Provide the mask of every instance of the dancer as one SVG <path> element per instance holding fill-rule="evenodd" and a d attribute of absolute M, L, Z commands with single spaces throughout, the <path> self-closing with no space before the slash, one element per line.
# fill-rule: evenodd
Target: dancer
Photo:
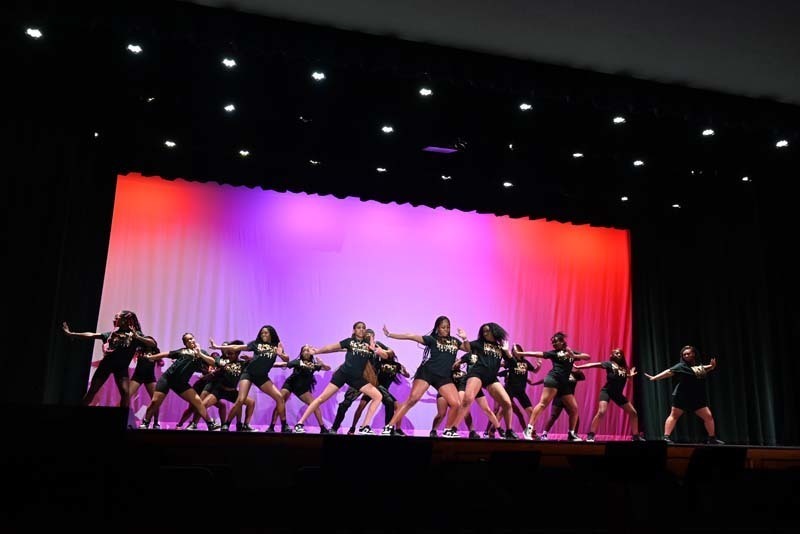
<path fill-rule="evenodd" d="M 469 372 L 477 361 L 477 354 L 469 353 L 461 356 L 455 363 L 451 373 L 451 377 L 455 385 L 458 392 L 460 401 L 463 402 L 464 394 L 466 387 L 466 379 Z M 437 412 L 432 422 L 430 437 L 437 437 L 437 431 L 439 426 L 446 416 L 448 409 L 448 404 L 442 395 L 437 392 L 436 397 Z M 480 434 L 474 429 L 474 421 L 470 411 L 467 411 L 463 418 L 470 439 L 480 439 Z M 479 390 L 476 396 L 476 401 L 485 412 L 490 409 L 487 401 L 482 390 Z"/>
<path fill-rule="evenodd" d="M 557 332 L 550 338 L 554 350 L 542 352 L 528 352 L 518 351 L 517 353 L 523 356 L 551 359 L 553 366 L 544 379 L 544 387 L 538 404 L 534 408 L 524 433 L 525 439 L 538 439 L 535 433 L 534 426 L 536 421 L 540 415 L 558 393 L 562 391 L 562 401 L 569 415 L 569 426 L 568 441 L 581 441 L 576 432 L 578 417 L 578 408 L 573 392 L 568 391 L 569 385 L 569 376 L 575 360 L 590 360 L 590 355 L 570 349 L 565 342 L 566 336 L 563 332 Z"/>
<path fill-rule="evenodd" d="M 381 394 L 376 387 L 369 383 L 363 376 L 364 371 L 369 359 L 374 352 L 386 354 L 381 348 L 370 344 L 370 340 L 366 335 L 366 326 L 364 322 L 358 321 L 353 326 L 352 336 L 337 343 L 333 343 L 320 348 L 312 348 L 311 353 L 315 355 L 334 352 L 346 349 L 345 361 L 335 372 L 330 382 L 319 396 L 311 402 L 295 426 L 295 433 L 304 433 L 304 422 L 318 407 L 332 396 L 345 384 L 358 390 L 365 394 L 373 401 L 369 406 L 362 425 L 357 433 L 369 435 L 374 433 L 371 427 L 371 423 L 381 398 Z"/>
<path fill-rule="evenodd" d="M 233 413 L 228 419 L 224 405 L 217 403 L 222 400 L 235 404 L 238 397 L 237 387 L 241 376 L 248 362 L 240 359 L 240 351 L 230 348 L 234 346 L 240 346 L 245 343 L 240 340 L 222 342 L 222 354 L 214 358 L 215 368 L 211 378 L 204 387 L 201 397 L 207 409 L 213 406 L 218 407 L 222 421 L 227 421 L 237 417 L 237 432 L 252 432 L 256 430 L 250 426 L 255 407 L 255 400 L 248 396 L 244 402 L 245 417 L 243 422 L 241 407 L 237 413 Z M 220 431 L 229 431 L 229 423 L 223 422 Z M 196 413 L 193 423 L 195 427 L 199 417 Z"/>
<path fill-rule="evenodd" d="M 170 389 L 189 402 L 205 421 L 209 431 L 217 430 L 221 427 L 210 419 L 199 395 L 187 382 L 193 373 L 200 370 L 202 361 L 211 366 L 215 362 L 208 353 L 199 347 L 193 334 L 187 332 L 181 337 L 185 348 L 151 355 L 144 356 L 154 361 L 167 357 L 174 360 L 171 366 L 162 374 L 157 383 L 154 395 L 139 428 L 147 429 L 154 413 L 159 409 Z"/>
<path fill-rule="evenodd" d="M 156 366 L 163 367 L 164 363 L 162 359 L 154 362 L 145 357 L 146 354 L 155 354 L 161 351 L 156 347 L 146 349 L 141 347 L 137 350 L 134 357 L 136 364 L 133 375 L 129 381 L 129 397 L 132 402 L 141 386 L 144 386 L 151 400 L 151 402 L 155 391 L 156 380 L 155 371 Z M 157 410 L 153 416 L 153 429 L 161 429 L 158 418 L 159 414 Z M 150 336 L 144 336 L 151 339 L 155 342 L 155 339 Z"/>
<path fill-rule="evenodd" d="M 579 382 L 584 381 L 586 377 L 583 371 L 573 369 L 569 374 L 568 385 L 565 389 L 560 389 L 553 400 L 550 409 L 550 416 L 547 422 L 545 423 L 543 432 L 539 435 L 539 439 L 543 441 L 547 441 L 549 432 L 565 408 L 563 401 L 564 395 L 575 395 L 576 388 Z M 580 423 L 580 417 L 578 416 L 575 423 L 576 434 Z M 537 381 L 532 385 L 539 385 L 544 383 L 544 379 Z"/>
<path fill-rule="evenodd" d="M 637 375 L 636 367 L 628 368 L 622 349 L 616 348 L 612 350 L 608 361 L 587 363 L 582 365 L 575 365 L 574 369 L 602 368 L 606 370 L 606 383 L 600 391 L 598 408 L 590 426 L 590 431 L 587 435 L 586 441 L 593 442 L 601 419 L 605 416 L 608 406 L 608 401 L 611 400 L 623 409 L 630 419 L 632 441 L 645 441 L 644 437 L 640 435 L 638 425 L 638 414 L 634 407 L 623 394 L 623 390 L 628 380 Z"/>
<path fill-rule="evenodd" d="M 245 404 L 252 384 L 270 397 L 276 402 L 276 408 L 282 423 L 282 432 L 291 434 L 291 430 L 286 420 L 284 399 L 280 392 L 269 377 L 269 372 L 275 363 L 278 357 L 286 363 L 289 359 L 285 352 L 276 329 L 270 325 L 265 325 L 260 328 L 255 340 L 246 344 L 232 345 L 226 346 L 231 351 L 250 351 L 254 355 L 241 374 L 239 379 L 237 399 L 228 414 L 224 424 L 229 426 L 233 417 Z M 210 339 L 211 348 L 218 350 L 223 348 Z"/>
<path fill-rule="evenodd" d="M 208 365 L 205 361 L 200 361 L 200 369 L 198 372 L 202 375 L 192 384 L 192 388 L 200 397 L 203 401 L 208 394 L 205 388 L 214 379 L 218 370 L 215 366 Z M 197 413 L 191 403 L 189 402 L 176 425 L 175 430 L 181 430 L 185 422 L 191 418 Z M 218 410 L 221 421 L 225 421 L 226 411 L 224 405 L 219 405 Z M 187 426 L 186 430 L 197 430 L 197 426 L 196 421 L 192 420 Z M 209 355 L 215 360 L 220 356 L 220 352 L 213 352 Z"/>
<path fill-rule="evenodd" d="M 130 388 L 128 371 L 132 358 L 138 349 L 152 349 L 156 347 L 155 339 L 143 335 L 139 321 L 135 313 L 128 310 L 122 310 L 114 316 L 113 324 L 115 330 L 107 332 L 72 332 L 66 322 L 62 322 L 62 330 L 69 337 L 77 337 L 101 340 L 103 344 L 103 357 L 93 375 L 88 389 L 81 402 L 85 406 L 89 406 L 110 375 L 114 374 L 114 379 L 120 395 L 119 407 L 128 408 L 130 403 Z"/>
<path fill-rule="evenodd" d="M 295 359 L 288 362 L 278 362 L 273 367 L 284 367 L 292 369 L 292 373 L 285 381 L 280 391 L 285 403 L 293 392 L 305 405 L 310 405 L 313 399 L 312 393 L 317 381 L 313 374 L 319 371 L 328 371 L 332 368 L 323 361 L 312 354 L 312 346 L 304 345 L 301 349 L 299 356 Z M 321 411 L 318 407 L 314 414 L 320 426 L 320 434 L 326 434 L 330 432 L 325 426 Z M 274 432 L 274 426 L 278 415 L 277 407 L 272 411 L 271 421 L 267 431 Z"/>
<path fill-rule="evenodd" d="M 654 376 L 644 373 L 651 382 L 674 376 L 678 377 L 678 383 L 673 390 L 671 411 L 665 422 L 663 440 L 668 443 L 672 443 L 671 435 L 678 420 L 686 411 L 694 412 L 703 422 L 706 431 L 708 435 L 706 444 L 724 444 L 724 442 L 718 439 L 715 432 L 715 422 L 711 411 L 708 405 L 708 397 L 706 377 L 709 371 L 716 369 L 716 358 L 711 358 L 709 364 L 705 365 L 698 363 L 697 352 L 695 347 L 688 345 L 681 349 L 681 362 Z"/>
<path fill-rule="evenodd" d="M 540 369 L 542 364 L 542 359 L 538 358 L 535 364 L 531 363 L 518 353 L 524 351 L 518 343 L 514 345 L 515 352 L 512 352 L 513 360 L 505 362 L 506 368 L 497 373 L 497 377 L 505 377 L 505 388 L 512 402 L 512 410 L 520 422 L 521 428 L 525 429 L 527 421 L 533 410 L 531 401 L 526 392 L 526 386 L 535 384 L 528 377 L 529 372 L 537 373 Z M 495 429 L 490 421 L 485 432 L 485 437 L 493 437 Z M 501 414 L 502 407 L 496 404 L 494 413 L 498 418 Z M 515 398 L 521 407 L 522 411 L 514 402 Z M 522 410 L 526 413 L 527 418 L 523 414 Z"/>
<path fill-rule="evenodd" d="M 415 373 L 409 397 L 399 407 L 392 418 L 382 431 L 382 435 L 394 435 L 396 425 L 419 400 L 427 389 L 432 385 L 446 401 L 450 410 L 447 417 L 447 428 L 443 434 L 444 437 L 453 438 L 459 436 L 454 424 L 459 415 L 460 397 L 451 377 L 451 371 L 458 351 L 471 352 L 468 339 L 463 329 L 459 328 L 458 333 L 460 340 L 450 335 L 450 320 L 445 316 L 441 316 L 436 319 L 433 330 L 427 335 L 390 333 L 385 324 L 382 330 L 386 336 L 393 339 L 412 340 L 425 346 L 422 362 Z"/>

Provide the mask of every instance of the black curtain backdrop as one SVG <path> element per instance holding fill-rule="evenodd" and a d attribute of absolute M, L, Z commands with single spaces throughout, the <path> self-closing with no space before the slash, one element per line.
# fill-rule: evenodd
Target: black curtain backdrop
<path fill-rule="evenodd" d="M 641 371 L 656 373 L 677 362 L 682 345 L 696 345 L 704 357 L 716 356 L 720 367 L 709 376 L 710 399 L 720 437 L 730 443 L 799 445 L 797 383 L 800 373 L 793 349 L 797 346 L 798 314 L 794 305 L 798 287 L 794 256 L 797 246 L 794 198 L 780 185 L 754 187 L 752 195 L 720 204 L 694 217 L 658 214 L 632 223 L 634 363 Z M 92 136 L 96 123 L 113 124 L 114 109 L 108 105 L 108 96 L 115 82 L 78 56 L 57 75 L 37 70 L 35 56 L 16 57 L 10 71 L 18 74 L 9 119 L 3 121 L 0 138 L 7 160 L 8 269 L 4 285 L 10 324 L 5 359 L 23 367 L 13 371 L 3 390 L 10 399 L 23 404 L 77 404 L 86 388 L 92 343 L 68 340 L 61 333 L 61 321 L 68 320 L 74 327 L 96 324 L 109 235 L 116 177 L 131 148 L 107 142 L 107 131 L 98 138 Z M 652 384 L 640 376 L 635 400 L 649 438 L 660 437 L 669 408 L 670 380 Z M 704 438 L 701 424 L 689 414 L 676 427 L 677 440 L 694 441 Z M 797 177 L 783 167 L 761 169 L 771 184 L 789 183 Z M 418 200 L 425 204 L 424 191 Z"/>

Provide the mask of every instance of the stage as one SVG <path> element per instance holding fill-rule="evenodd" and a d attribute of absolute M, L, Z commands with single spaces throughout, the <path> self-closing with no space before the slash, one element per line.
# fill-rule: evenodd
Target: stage
<path fill-rule="evenodd" d="M 131 527 L 142 528 L 142 520 L 231 522 L 240 527 L 299 529 L 319 524 L 349 530 L 393 531 L 437 528 L 477 528 L 489 524 L 495 530 L 618 530 L 624 526 L 642 530 L 707 529 L 727 526 L 751 529 L 793 530 L 800 499 L 797 484 L 800 472 L 800 448 L 728 445 L 714 446 L 649 442 L 580 442 L 333 435 L 125 429 L 119 412 L 91 409 L 77 419 L 58 414 L 28 430 L 16 434 L 7 461 L 8 484 L 16 490 L 6 503 L 11 521 L 43 521 L 52 514 L 68 519 L 92 517 L 92 521 L 132 520 Z"/>

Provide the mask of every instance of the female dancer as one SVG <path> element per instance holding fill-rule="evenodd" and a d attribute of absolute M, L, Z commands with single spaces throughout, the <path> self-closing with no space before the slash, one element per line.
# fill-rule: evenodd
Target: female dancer
<path fill-rule="evenodd" d="M 381 347 L 370 346 L 370 340 L 366 335 L 366 326 L 364 322 L 358 321 L 353 326 L 352 336 L 339 342 L 330 344 L 318 349 L 311 347 L 311 355 L 335 352 L 342 349 L 346 350 L 345 361 L 335 372 L 330 382 L 319 396 L 311 402 L 295 426 L 295 433 L 304 433 L 304 422 L 319 406 L 331 397 L 345 384 L 357 389 L 368 396 L 373 401 L 369 406 L 362 425 L 359 429 L 359 434 L 374 434 L 371 423 L 381 398 L 380 391 L 363 377 L 364 370 L 374 351 L 385 357 L 385 353 Z"/>
<path fill-rule="evenodd" d="M 382 435 L 395 435 L 395 426 L 420 399 L 426 390 L 431 386 L 438 390 L 447 403 L 450 410 L 447 417 L 447 427 L 442 436 L 451 438 L 458 437 L 457 430 L 454 425 L 459 415 L 460 398 L 457 390 L 451 379 L 451 371 L 458 351 L 471 352 L 465 331 L 459 328 L 458 333 L 460 340 L 450 335 L 450 320 L 445 316 L 441 316 L 436 319 L 433 330 L 427 335 L 390 333 L 384 324 L 383 331 L 388 338 L 410 340 L 425 346 L 422 362 L 415 373 L 410 394 L 406 401 L 401 404 L 388 424 L 384 427 Z"/>
<path fill-rule="evenodd" d="M 113 323 L 115 330 L 107 332 L 72 332 L 66 322 L 62 322 L 62 330 L 69 337 L 76 337 L 94 339 L 100 339 L 103 343 L 103 356 L 91 380 L 89 387 L 82 400 L 83 406 L 88 406 L 112 373 L 120 395 L 119 407 L 128 408 L 130 403 L 128 367 L 138 348 L 151 349 L 156 348 L 156 341 L 151 337 L 145 337 L 142 333 L 138 318 L 133 311 L 123 310 L 115 314 Z"/>
<path fill-rule="evenodd" d="M 582 365 L 574 365 L 575 369 L 601 368 L 606 370 L 606 383 L 600 391 L 598 408 L 590 426 L 590 431 L 587 435 L 586 441 L 593 442 L 601 419 L 605 416 L 608 406 L 608 401 L 611 400 L 623 409 L 630 419 L 632 441 L 645 441 L 644 437 L 640 435 L 638 427 L 638 415 L 636 410 L 624 395 L 623 391 L 628 379 L 633 378 L 637 373 L 635 367 L 628 369 L 622 349 L 616 348 L 612 350 L 608 361 L 587 363 Z"/>
<path fill-rule="evenodd" d="M 218 400 L 224 400 L 235 405 L 238 395 L 237 386 L 247 363 L 239 358 L 240 352 L 229 347 L 234 346 L 240 346 L 245 343 L 239 339 L 228 342 L 222 342 L 222 354 L 214 358 L 215 364 L 215 369 L 211 378 L 204 387 L 201 397 L 207 409 L 213 406 L 217 406 L 223 422 L 237 417 L 237 432 L 251 432 L 255 431 L 250 425 L 255 407 L 255 400 L 248 396 L 244 402 L 245 415 L 243 423 L 241 409 L 229 419 L 226 415 L 224 405 L 218 404 Z M 229 423 L 223 423 L 220 431 L 229 431 Z M 194 427 L 200 415 L 195 415 L 193 423 Z"/>
<path fill-rule="evenodd" d="M 519 344 L 514 344 L 513 360 L 505 362 L 506 369 L 501 370 L 496 376 L 505 378 L 505 388 L 512 402 L 512 410 L 519 420 L 524 431 L 528 419 L 522 414 L 523 409 L 529 418 L 533 410 L 531 401 L 526 392 L 526 386 L 535 384 L 528 377 L 529 372 L 537 373 L 540 369 L 542 364 L 541 358 L 537 359 L 535 365 L 526 360 L 518 353 L 524 350 Z M 484 437 L 493 437 L 495 428 L 489 422 Z M 503 408 L 498 405 L 495 408 L 495 416 L 500 417 Z M 521 405 L 522 410 L 512 401 L 516 400 Z"/>
<path fill-rule="evenodd" d="M 156 390 L 139 428 L 148 428 L 152 416 L 159 409 L 170 389 L 174 391 L 191 404 L 204 420 L 209 431 L 218 430 L 220 426 L 208 417 L 206 408 L 197 393 L 187 382 L 193 373 L 200 370 L 202 361 L 211 366 L 215 362 L 208 354 L 198 346 L 193 334 L 187 332 L 181 337 L 185 348 L 162 353 L 144 356 L 153 361 L 167 357 L 174 360 L 172 364 L 161 376 L 156 385 Z"/>
<path fill-rule="evenodd" d="M 692 411 L 702 420 L 708 436 L 706 443 L 711 444 L 725 444 L 715 436 L 715 421 L 708 405 L 707 383 L 705 379 L 709 371 L 716 369 L 716 359 L 712 357 L 708 366 L 697 362 L 697 352 L 695 347 L 688 345 L 681 348 L 681 361 L 672 367 L 654 376 L 644 374 L 651 381 L 657 381 L 677 375 L 679 381 L 673 390 L 671 411 L 665 422 L 663 440 L 672 444 L 671 435 L 678 420 L 685 411 Z"/>
<path fill-rule="evenodd" d="M 234 351 L 253 351 L 253 357 L 241 374 L 239 379 L 237 399 L 228 414 L 224 424 L 228 426 L 237 412 L 241 410 L 248 397 L 250 389 L 253 384 L 263 392 L 275 400 L 277 411 L 282 423 L 282 432 L 287 433 L 292 432 L 286 421 L 284 398 L 269 377 L 269 372 L 278 358 L 285 362 L 289 360 L 288 356 L 284 354 L 284 348 L 274 327 L 270 325 L 264 325 L 260 329 L 255 340 L 247 344 L 229 345 L 225 348 Z M 216 345 L 210 338 L 211 348 L 218 350 L 224 347 Z"/>
<path fill-rule="evenodd" d="M 565 342 L 566 334 L 557 331 L 550 339 L 554 350 L 542 352 L 517 352 L 521 355 L 550 359 L 553 365 L 544 380 L 544 386 L 539 402 L 534 408 L 524 433 L 525 439 L 538 439 L 535 433 L 534 426 L 536 421 L 540 415 L 558 393 L 562 392 L 562 401 L 569 415 L 569 426 L 568 441 L 582 441 L 577 435 L 576 431 L 578 418 L 578 409 L 574 394 L 574 390 L 569 392 L 569 377 L 574 361 L 591 359 L 589 355 L 569 348 Z"/>
<path fill-rule="evenodd" d="M 285 403 L 293 392 L 305 405 L 310 405 L 313 399 L 312 393 L 316 382 L 315 373 L 322 370 L 328 371 L 332 368 L 320 359 L 313 356 L 311 345 L 304 345 L 301 349 L 299 356 L 287 363 L 281 362 L 276 363 L 273 367 L 284 367 L 292 369 L 292 373 L 285 381 L 280 391 Z M 321 412 L 318 407 L 314 414 L 320 426 L 320 434 L 326 434 L 330 432 L 325 426 Z M 278 413 L 276 408 L 272 412 L 271 421 L 267 431 L 273 432 Z"/>
<path fill-rule="evenodd" d="M 548 441 L 548 433 L 565 408 L 563 400 L 564 395 L 575 395 L 576 388 L 579 382 L 584 381 L 586 377 L 583 371 L 573 369 L 569 375 L 567 389 L 560 389 L 553 400 L 550 410 L 550 416 L 547 422 L 545 423 L 543 432 L 539 435 L 539 439 L 543 441 Z M 580 423 L 580 418 L 577 416 L 574 428 L 576 434 Z M 544 379 L 532 383 L 538 385 L 544 383 Z"/>
<path fill-rule="evenodd" d="M 162 359 L 154 362 L 146 358 L 144 354 L 155 354 L 161 351 L 156 347 L 148 349 L 138 348 L 134 356 L 136 363 L 133 375 L 129 381 L 129 397 L 132 401 L 140 387 L 144 386 L 151 400 L 155 392 L 156 377 L 155 376 L 155 366 L 163 367 L 164 363 Z M 158 419 L 158 410 L 153 414 L 153 429 L 161 429 Z M 148 338 L 155 340 L 150 336 L 144 336 Z"/>
<path fill-rule="evenodd" d="M 466 387 L 462 401 L 459 420 L 468 412 L 478 392 L 485 388 L 501 409 L 506 428 L 504 435 L 506 439 L 517 439 L 516 435 L 511 428 L 511 401 L 506 391 L 497 379 L 497 374 L 503 361 L 508 361 L 514 359 L 504 345 L 508 336 L 507 332 L 499 325 L 495 323 L 485 323 L 479 329 L 477 340 L 469 342 L 471 354 L 475 356 L 476 362 L 469 370 L 466 377 Z M 499 428 L 499 420 L 484 401 L 491 424 Z"/>
<path fill-rule="evenodd" d="M 456 386 L 459 396 L 460 401 L 463 402 L 464 394 L 466 387 L 466 379 L 469 372 L 477 361 L 477 355 L 471 353 L 460 356 L 462 357 L 455 362 L 451 374 L 452 381 Z M 446 416 L 448 409 L 448 404 L 442 395 L 437 392 L 436 397 L 437 412 L 432 422 L 430 437 L 437 437 L 437 431 L 439 426 Z M 474 429 L 474 422 L 470 412 L 471 411 L 467 411 L 463 418 L 470 439 L 480 439 L 480 434 Z M 490 409 L 484 395 L 483 391 L 479 390 L 475 399 L 478 404 L 485 412 Z"/>

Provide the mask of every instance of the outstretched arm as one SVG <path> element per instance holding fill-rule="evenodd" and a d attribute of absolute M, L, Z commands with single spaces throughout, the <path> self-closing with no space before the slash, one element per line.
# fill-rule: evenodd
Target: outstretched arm
<path fill-rule="evenodd" d="M 594 362 L 585 364 L 578 365 L 574 365 L 574 369 L 584 369 L 601 367 L 601 362 Z"/>
<path fill-rule="evenodd" d="M 169 352 L 161 352 L 157 354 L 147 354 L 143 356 L 146 359 L 150 361 L 154 361 L 161 360 L 164 358 L 169 356 Z"/>
<path fill-rule="evenodd" d="M 383 328 L 384 335 L 392 339 L 405 340 L 412 340 L 418 342 L 416 343 L 424 344 L 423 336 L 416 334 L 408 334 L 390 333 L 390 332 L 386 325 L 384 325 Z"/>
<path fill-rule="evenodd" d="M 330 353 L 342 350 L 340 342 L 329 344 L 319 348 L 312 347 L 311 350 L 312 354 L 321 354 Z"/>
<path fill-rule="evenodd" d="M 583 353 L 577 353 L 573 352 L 571 348 L 566 348 L 566 350 L 574 360 L 588 360 L 591 358 L 589 354 Z"/>
<path fill-rule="evenodd" d="M 214 342 L 213 338 L 209 338 L 209 344 L 210 348 L 214 350 L 218 350 L 227 349 L 237 351 L 247 351 L 248 349 L 246 344 L 242 345 L 219 345 Z"/>
<path fill-rule="evenodd" d="M 653 381 L 658 381 L 667 378 L 671 377 L 675 374 L 670 370 L 668 369 L 661 372 L 654 376 L 644 373 L 644 376 L 648 378 L 648 380 Z"/>
<path fill-rule="evenodd" d="M 72 332 L 69 328 L 67 322 L 62 322 L 62 329 L 67 337 L 79 337 L 93 339 L 101 339 L 103 334 L 95 332 Z"/>

